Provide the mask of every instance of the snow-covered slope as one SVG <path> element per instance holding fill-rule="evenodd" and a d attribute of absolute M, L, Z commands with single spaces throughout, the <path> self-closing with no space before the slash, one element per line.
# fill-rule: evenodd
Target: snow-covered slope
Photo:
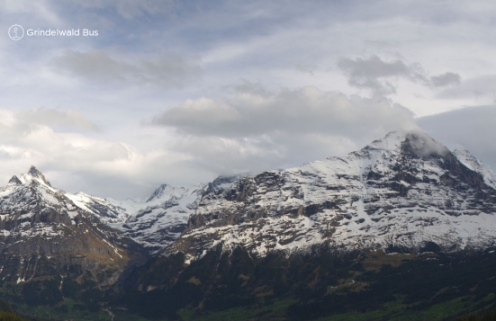
<path fill-rule="evenodd" d="M 195 185 L 188 188 L 181 187 L 177 188 L 163 183 L 146 201 L 137 201 L 131 200 L 121 201 L 96 197 L 81 192 L 76 194 L 64 193 L 79 208 L 92 214 L 105 224 L 131 238 L 146 248 L 148 252 L 152 254 L 165 248 L 177 239 L 187 226 L 188 218 L 197 208 L 199 202 L 208 185 L 202 184 Z"/>
<path fill-rule="evenodd" d="M 197 211 L 200 201 L 204 194 L 208 192 L 221 193 L 235 181 L 236 176 L 226 177 L 220 177 L 208 184 L 200 184 L 191 186 L 187 188 L 182 187 L 178 188 L 165 184 L 160 186 L 145 203 L 136 203 L 133 214 L 128 217 L 124 224 L 111 224 L 111 226 L 118 228 L 134 240 L 147 248 L 149 252 L 153 254 L 171 245 L 181 234 L 187 227 L 189 217 Z"/>
<path fill-rule="evenodd" d="M 127 235 L 144 246 L 153 253 L 166 247 L 176 240 L 184 229 L 186 228 L 189 216 L 197 209 L 198 204 L 206 185 L 198 185 L 187 188 L 177 188 L 166 185 L 161 185 L 145 203 L 141 204 L 141 209 L 129 216 L 121 228 Z"/>
<path fill-rule="evenodd" d="M 106 198 L 95 197 L 82 192 L 76 194 L 64 193 L 77 207 L 92 214 L 102 222 L 112 228 L 131 238 L 146 248 L 149 253 L 153 253 L 166 247 L 176 240 L 182 231 L 186 228 L 189 216 L 196 210 L 199 201 L 207 185 L 200 184 L 186 188 L 178 188 L 163 184 L 145 201 L 126 200 L 122 201 Z"/>
<path fill-rule="evenodd" d="M 65 196 L 71 200 L 76 206 L 96 216 L 103 222 L 109 225 L 123 223 L 133 211 L 137 211 L 141 204 L 136 202 L 133 208 L 133 201 L 123 202 L 111 199 L 107 199 L 89 195 L 83 192 L 76 193 L 78 194 L 65 193 Z"/>
<path fill-rule="evenodd" d="M 240 245 L 261 256 L 274 249 L 293 251 L 304 249 L 313 244 L 328 243 L 336 247 L 348 249 L 367 248 L 420 248 L 433 241 L 446 251 L 494 245 L 496 238 L 496 193 L 493 174 L 465 154 L 453 153 L 423 132 L 392 132 L 382 139 L 373 142 L 359 151 L 351 153 L 344 158 L 335 157 L 306 164 L 300 167 L 279 171 L 267 171 L 256 176 L 237 179 L 230 187 L 221 192 L 209 191 L 203 196 L 195 213 L 190 217 L 188 228 L 167 252 L 182 251 L 194 258 L 221 242 L 226 249 Z"/>

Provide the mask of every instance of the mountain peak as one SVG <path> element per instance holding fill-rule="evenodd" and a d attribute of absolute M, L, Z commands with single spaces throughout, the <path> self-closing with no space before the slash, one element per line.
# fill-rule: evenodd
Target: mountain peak
<path fill-rule="evenodd" d="M 158 199 L 165 194 L 169 194 L 173 192 L 175 188 L 167 184 L 163 184 L 161 185 L 160 185 L 146 201 L 146 202 L 150 202 L 154 200 Z"/>
<path fill-rule="evenodd" d="M 15 175 L 9 180 L 8 184 L 11 185 L 22 185 L 22 181 Z"/>
<path fill-rule="evenodd" d="M 372 148 L 379 149 L 384 149 L 388 150 L 395 149 L 400 147 L 402 142 L 406 139 L 406 133 L 401 131 L 392 131 L 387 134 L 381 139 L 375 140 L 370 144 L 364 147 L 366 149 Z"/>
<path fill-rule="evenodd" d="M 40 180 L 45 184 L 49 186 L 51 186 L 51 185 L 46 179 L 42 172 L 39 170 L 33 165 L 34 166 L 31 166 L 27 174 L 27 176 L 29 176 L 32 178 L 36 178 Z"/>
<path fill-rule="evenodd" d="M 432 138 L 425 132 L 419 129 L 413 129 L 415 130 L 396 131 L 388 132 L 382 139 L 376 140 L 362 149 L 363 150 L 377 149 L 382 150 L 395 150 L 400 151 L 412 156 L 425 159 L 433 157 L 444 157 L 450 153 L 446 147 Z"/>
<path fill-rule="evenodd" d="M 39 177 L 44 175 L 33 165 L 32 165 L 29 170 L 28 173 L 29 174 L 34 177 Z"/>
<path fill-rule="evenodd" d="M 215 180 L 208 184 L 208 191 L 212 191 L 213 190 L 217 191 L 225 189 L 231 187 L 232 184 L 238 179 L 244 176 L 242 175 L 230 175 L 232 176 L 220 175 L 222 176 L 218 176 Z"/>
<path fill-rule="evenodd" d="M 424 131 L 410 131 L 405 136 L 405 142 L 403 147 L 404 151 L 411 153 L 416 156 L 420 158 L 445 157 L 450 154 L 450 152 L 447 147 L 438 142 L 431 137 Z"/>

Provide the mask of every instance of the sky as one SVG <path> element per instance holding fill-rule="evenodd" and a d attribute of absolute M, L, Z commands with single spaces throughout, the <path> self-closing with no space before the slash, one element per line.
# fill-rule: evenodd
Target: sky
<path fill-rule="evenodd" d="M 491 167 L 496 168 L 496 128 L 492 121 L 496 116 L 496 6 L 490 1 L 296 1 L 292 0 L 258 1 L 89 0 L 55 1 L 0 0 L 0 79 L 0 185 L 13 175 L 26 172 L 32 164 L 39 168 L 56 187 L 72 192 L 84 191 L 94 195 L 121 199 L 145 197 L 161 184 L 183 186 L 210 181 L 220 175 L 253 174 L 264 170 L 286 168 L 356 150 L 392 130 L 420 127 L 449 147 L 461 144 Z M 79 36 L 39 36 L 49 30 L 79 30 Z M 25 36 L 16 42 L 9 37 L 9 28 L 16 24 L 22 26 Z"/>

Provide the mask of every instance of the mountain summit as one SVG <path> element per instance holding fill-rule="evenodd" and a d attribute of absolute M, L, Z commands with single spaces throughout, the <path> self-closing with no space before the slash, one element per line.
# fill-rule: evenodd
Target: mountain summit
<path fill-rule="evenodd" d="M 35 166 L 31 166 L 27 174 L 21 175 L 21 181 L 23 181 L 26 183 L 35 180 L 41 183 L 46 185 L 51 186 L 51 185 L 46 179 L 42 172 L 38 170 Z"/>

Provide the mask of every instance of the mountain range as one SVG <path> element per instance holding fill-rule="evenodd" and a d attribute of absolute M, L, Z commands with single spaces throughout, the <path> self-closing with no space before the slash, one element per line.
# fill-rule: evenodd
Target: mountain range
<path fill-rule="evenodd" d="M 103 300 L 145 316 L 153 310 L 151 317 L 179 318 L 181 311 L 194 311 L 198 316 L 205 310 L 220 310 L 262 298 L 295 295 L 293 285 L 321 281 L 326 296 L 343 282 L 356 282 L 355 278 L 331 276 L 324 272 L 306 271 L 294 272 L 318 257 L 347 262 L 346 273 L 352 270 L 353 262 L 367 260 L 374 255 L 389 264 L 399 266 L 407 256 L 428 253 L 444 256 L 462 253 L 485 253 L 496 246 L 496 174 L 465 149 L 450 150 L 421 131 L 390 133 L 359 150 L 342 157 L 332 157 L 289 169 L 268 171 L 252 176 L 219 177 L 212 182 L 184 188 L 162 185 L 145 201 L 120 201 L 92 196 L 84 193 L 68 193 L 53 187 L 35 166 L 28 173 L 12 177 L 6 186 L 0 188 L 0 277 L 3 297 L 11 301 L 32 306 L 60 304 L 68 299 L 82 303 L 92 312 L 104 309 Z M 289 272 L 279 289 L 267 275 L 265 264 L 283 265 Z M 322 299 L 321 288 L 314 283 L 308 291 Z M 162 306 L 146 310 L 149 302 L 162 302 Z M 223 305 L 223 295 L 236 298 Z M 315 274 L 314 281 L 305 281 L 307 276 Z M 324 269 L 320 262 L 313 269 Z M 305 255 L 308 262 L 300 262 Z M 175 302 L 173 307 L 164 303 Z"/>

